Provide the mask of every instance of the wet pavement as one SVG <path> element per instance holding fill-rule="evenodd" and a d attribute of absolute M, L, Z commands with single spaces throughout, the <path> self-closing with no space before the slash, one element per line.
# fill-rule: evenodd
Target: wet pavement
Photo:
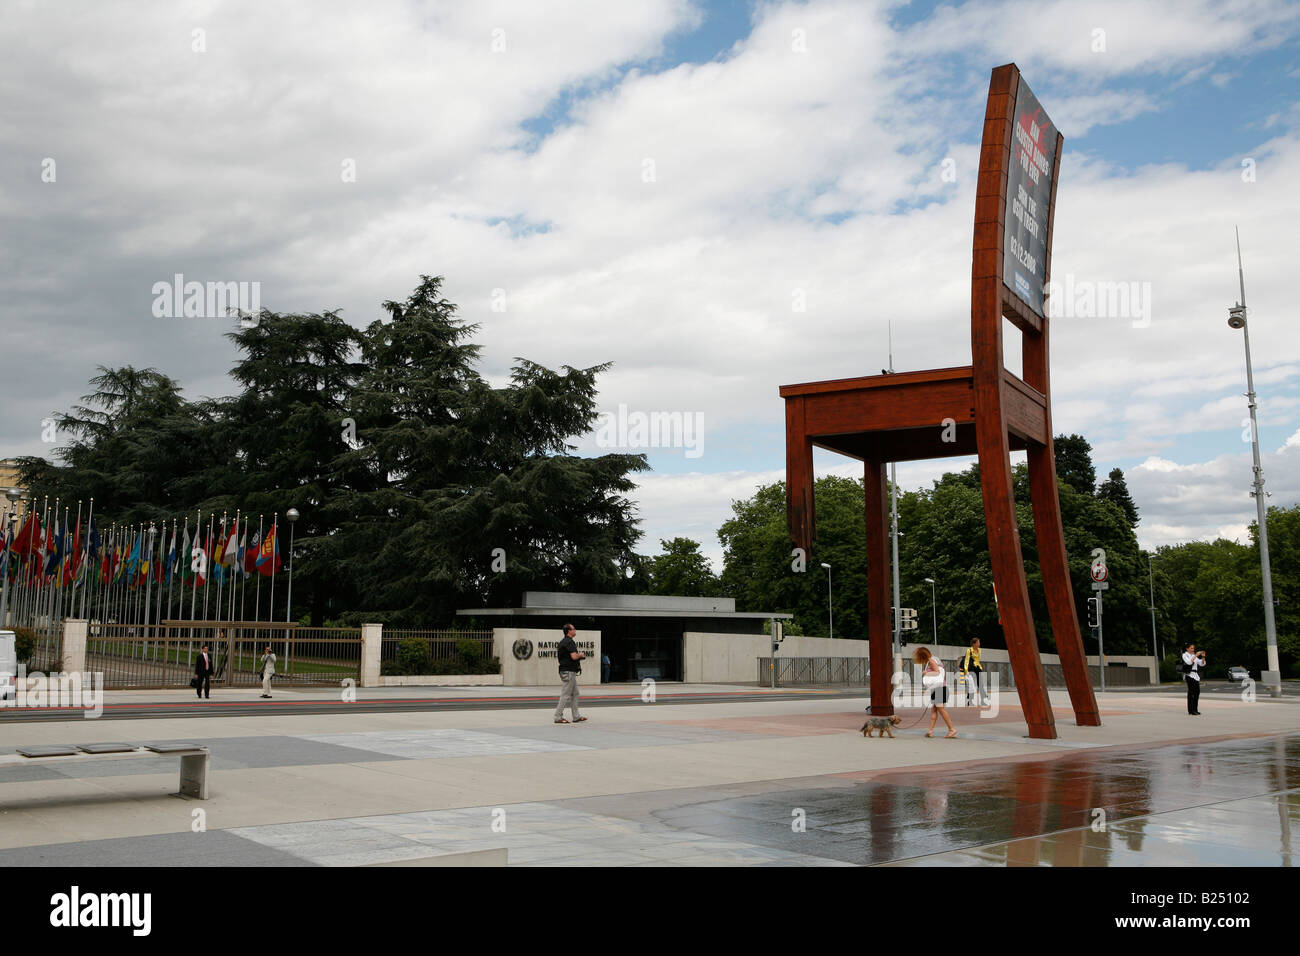
<path fill-rule="evenodd" d="M 1300 735 L 1073 753 L 1063 755 L 845 775 L 809 780 L 809 786 L 691 801 L 685 792 L 650 795 L 646 814 L 667 827 L 824 859 L 863 865 L 1021 866 L 1026 865 L 1107 866 L 1169 865 L 1290 866 L 1293 858 L 1292 830 L 1300 830 L 1300 739 Z M 563 802 L 617 816 L 625 797 Z"/>
<path fill-rule="evenodd" d="M 553 725 L 550 702 L 531 713 L 511 708 L 306 715 L 284 714 L 116 722 L 112 733 L 128 740 L 198 740 L 212 750 L 212 794 L 202 805 L 206 830 L 193 831 L 196 802 L 175 799 L 175 762 L 16 764 L 0 768 L 0 866 L 341 866 L 428 863 L 467 854 L 505 855 L 508 865 L 621 866 L 1289 866 L 1300 799 L 1300 713 L 1288 701 L 1203 700 L 1206 717 L 1189 717 L 1180 698 L 1131 694 L 1104 698 L 1102 727 L 1075 727 L 1063 697 L 1056 698 L 1059 739 L 1029 739 L 1014 701 L 991 709 L 953 708 L 959 738 L 924 740 L 925 713 L 906 710 L 893 739 L 864 739 L 860 704 L 832 698 L 606 706 L 581 725 Z M 0 724 L 0 753 L 20 745 L 109 739 L 94 721 Z"/>

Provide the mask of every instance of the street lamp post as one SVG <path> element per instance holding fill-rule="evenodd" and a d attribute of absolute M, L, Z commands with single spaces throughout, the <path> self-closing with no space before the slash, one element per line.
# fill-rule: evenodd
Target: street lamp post
<path fill-rule="evenodd" d="M 1267 649 L 1268 670 L 1261 680 L 1274 696 L 1281 696 L 1280 674 L 1267 529 L 1267 510 L 1257 428 L 1257 401 L 1254 389 L 1242 263 L 1238 233 L 1237 242 L 1241 301 L 1229 310 L 1228 326 L 1242 331 L 1245 350 L 1254 480 L 1252 496 L 1256 499 Z"/>
<path fill-rule="evenodd" d="M 938 648 L 937 633 L 937 595 L 935 578 L 925 578 L 925 583 L 930 583 L 932 588 L 933 642 Z"/>
<path fill-rule="evenodd" d="M 292 623 L 292 591 L 294 555 L 294 531 L 296 523 L 300 515 L 296 508 L 290 508 L 286 513 L 286 517 L 290 524 L 291 532 L 291 540 L 289 552 L 288 585 L 286 619 L 287 623 Z"/>
<path fill-rule="evenodd" d="M 1153 649 L 1153 654 L 1156 655 L 1157 669 L 1157 674 L 1161 657 L 1158 649 L 1154 597 L 1152 562 L 1152 555 L 1148 553 L 1150 604 L 1149 608 L 1151 616 Z"/>
<path fill-rule="evenodd" d="M 832 596 L 833 592 L 832 587 L 832 568 L 830 564 L 826 563 L 820 565 L 828 571 L 828 614 L 830 633 L 830 638 L 833 639 L 833 605 Z"/>

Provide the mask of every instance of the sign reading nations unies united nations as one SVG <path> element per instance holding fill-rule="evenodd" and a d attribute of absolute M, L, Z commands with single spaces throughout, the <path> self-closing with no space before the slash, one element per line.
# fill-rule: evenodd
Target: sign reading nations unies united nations
<path fill-rule="evenodd" d="M 1046 249 L 1052 187 L 1051 179 L 1057 146 L 1057 131 L 1022 77 L 1018 85 L 1012 131 L 1011 160 L 1007 184 L 1004 243 L 1004 282 L 1011 291 L 1040 316 L 1044 315 Z"/>

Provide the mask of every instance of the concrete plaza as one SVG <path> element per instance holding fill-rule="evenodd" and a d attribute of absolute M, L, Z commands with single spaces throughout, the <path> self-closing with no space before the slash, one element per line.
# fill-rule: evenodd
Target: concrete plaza
<path fill-rule="evenodd" d="M 371 712 L 340 703 L 323 714 L 276 711 L 281 701 L 338 701 L 337 690 L 280 691 L 253 714 L 180 716 L 199 704 L 186 692 L 110 692 L 108 705 L 154 703 L 163 715 L 129 719 L 19 721 L 15 712 L 0 715 L 0 753 L 25 745 L 103 742 L 194 741 L 211 749 L 210 800 L 177 798 L 175 760 L 87 761 L 43 766 L 38 761 L 0 769 L 0 864 L 96 866 L 501 864 L 518 865 L 1290 865 L 1293 824 L 1300 825 L 1300 701 L 1206 694 L 1201 717 L 1188 716 L 1180 694 L 1109 693 L 1101 697 L 1103 727 L 1074 727 L 1064 692 L 1053 695 L 1060 740 L 1029 740 L 1014 695 L 1003 692 L 998 716 L 988 720 L 976 709 L 952 708 L 958 739 L 923 738 L 928 716 L 907 708 L 894 740 L 862 738 L 863 698 L 765 692 L 751 687 L 660 685 L 656 703 L 626 700 L 635 687 L 584 688 L 586 700 L 609 694 L 622 700 L 588 708 L 583 724 L 554 725 L 551 702 L 519 707 L 537 688 L 387 688 L 357 691 L 359 699 L 474 698 L 481 703 L 461 710 Z M 759 699 L 704 703 L 673 702 L 674 694 L 703 692 L 764 695 Z M 211 705 L 248 699 L 248 691 L 215 691 Z"/>

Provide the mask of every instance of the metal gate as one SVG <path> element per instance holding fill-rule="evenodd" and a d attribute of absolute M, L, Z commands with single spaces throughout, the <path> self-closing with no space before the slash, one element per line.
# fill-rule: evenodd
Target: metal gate
<path fill-rule="evenodd" d="M 311 628 L 263 622 L 196 622 L 174 621 L 156 625 L 103 625 L 92 622 L 87 633 L 86 670 L 103 673 L 105 689 L 159 689 L 188 687 L 195 672 L 195 661 L 206 644 L 216 667 L 211 683 L 217 687 L 254 687 L 260 685 L 260 659 L 268 644 L 277 658 L 274 684 L 298 686 L 338 686 L 344 679 L 360 680 L 361 631 L 354 628 Z"/>

